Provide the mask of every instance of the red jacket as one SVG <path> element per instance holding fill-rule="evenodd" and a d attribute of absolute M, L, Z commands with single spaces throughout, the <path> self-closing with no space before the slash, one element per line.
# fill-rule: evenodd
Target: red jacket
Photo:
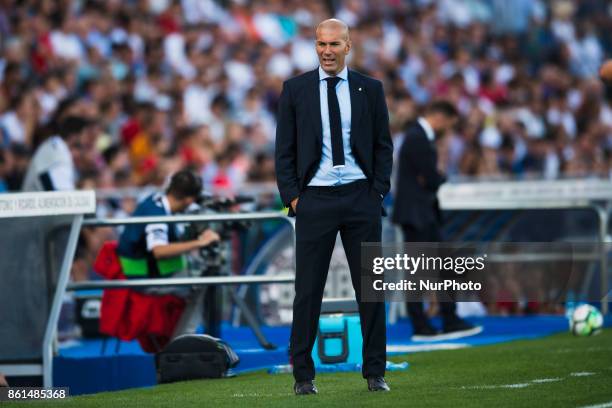
<path fill-rule="evenodd" d="M 103 294 L 101 308 L 100 331 L 105 334 L 125 340 L 137 339 L 145 352 L 156 352 L 167 344 L 171 338 L 176 325 L 181 316 L 185 306 L 185 302 L 182 298 L 171 295 L 153 295 L 145 294 L 129 289 L 106 289 Z M 94 270 L 108 280 L 120 279 L 126 279 L 116 253 L 117 241 L 109 241 L 103 245 L 93 265 Z"/>

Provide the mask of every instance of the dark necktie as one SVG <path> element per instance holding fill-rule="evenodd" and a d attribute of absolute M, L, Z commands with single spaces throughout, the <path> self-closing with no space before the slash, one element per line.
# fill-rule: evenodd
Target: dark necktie
<path fill-rule="evenodd" d="M 329 77 L 324 79 L 327 81 L 327 95 L 329 116 L 331 136 L 333 166 L 344 166 L 345 162 L 344 157 L 340 109 L 336 91 L 336 85 L 342 79 L 338 77 Z"/>

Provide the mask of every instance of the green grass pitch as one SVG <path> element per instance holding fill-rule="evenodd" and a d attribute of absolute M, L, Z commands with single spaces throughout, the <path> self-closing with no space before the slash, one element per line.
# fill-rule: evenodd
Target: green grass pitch
<path fill-rule="evenodd" d="M 292 393 L 293 378 L 288 374 L 270 375 L 262 371 L 243 374 L 231 379 L 194 381 L 156 386 L 151 388 L 129 390 L 76 397 L 54 402 L 23 402 L 0 405 L 23 407 L 122 407 L 278 407 L 327 406 L 350 407 L 521 407 L 526 406 L 549 407 L 578 407 L 601 404 L 605 407 L 612 407 L 612 330 L 608 329 L 594 337 L 578 338 L 568 334 L 558 334 L 551 337 L 456 350 L 427 352 L 394 357 L 393 361 L 409 361 L 410 369 L 402 372 L 388 372 L 386 377 L 392 389 L 390 393 L 368 393 L 365 382 L 358 373 L 321 374 L 316 377 L 319 395 L 295 397 Z"/>

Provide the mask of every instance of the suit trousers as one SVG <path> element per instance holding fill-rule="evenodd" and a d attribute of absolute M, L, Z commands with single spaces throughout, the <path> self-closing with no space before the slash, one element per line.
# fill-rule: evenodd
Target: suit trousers
<path fill-rule="evenodd" d="M 376 192 L 371 191 L 367 180 L 360 180 L 343 185 L 326 187 L 307 187 L 300 195 L 296 211 L 296 275 L 290 350 L 293 366 L 293 374 L 296 381 L 314 380 L 315 370 L 311 354 L 317 334 L 322 299 L 332 253 L 339 231 L 346 255 L 353 285 L 358 302 L 363 340 L 363 364 L 362 373 L 365 378 L 372 376 L 383 376 L 386 362 L 386 319 L 384 302 L 361 302 L 361 242 L 381 242 L 381 200 Z"/>
<path fill-rule="evenodd" d="M 416 228 L 411 225 L 402 225 L 402 229 L 404 238 L 404 242 L 441 242 L 442 238 L 439 223 L 434 223 L 423 229 Z M 423 302 L 406 302 L 408 312 L 414 331 L 418 331 L 429 324 L 423 308 Z M 440 314 L 444 322 L 447 323 L 456 319 L 456 303 L 450 301 L 440 302 Z M 452 299 L 452 292 L 447 293 Z"/>

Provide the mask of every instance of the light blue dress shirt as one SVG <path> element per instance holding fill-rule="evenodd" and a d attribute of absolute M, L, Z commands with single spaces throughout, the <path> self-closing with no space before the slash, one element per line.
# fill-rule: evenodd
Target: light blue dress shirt
<path fill-rule="evenodd" d="M 323 141 L 321 162 L 315 175 L 308 185 L 311 186 L 328 186 L 345 184 L 357 180 L 366 178 L 363 172 L 357 163 L 353 154 L 350 144 L 351 122 L 351 108 L 350 93 L 348 81 L 348 70 L 346 65 L 341 72 L 336 76 L 342 79 L 336 86 L 336 92 L 340 108 L 343 146 L 345 161 L 345 166 L 333 167 L 330 123 L 327 96 L 327 83 L 324 79 L 330 77 L 320 66 L 318 70 L 319 72 L 320 100 L 322 125 L 323 129 Z"/>

